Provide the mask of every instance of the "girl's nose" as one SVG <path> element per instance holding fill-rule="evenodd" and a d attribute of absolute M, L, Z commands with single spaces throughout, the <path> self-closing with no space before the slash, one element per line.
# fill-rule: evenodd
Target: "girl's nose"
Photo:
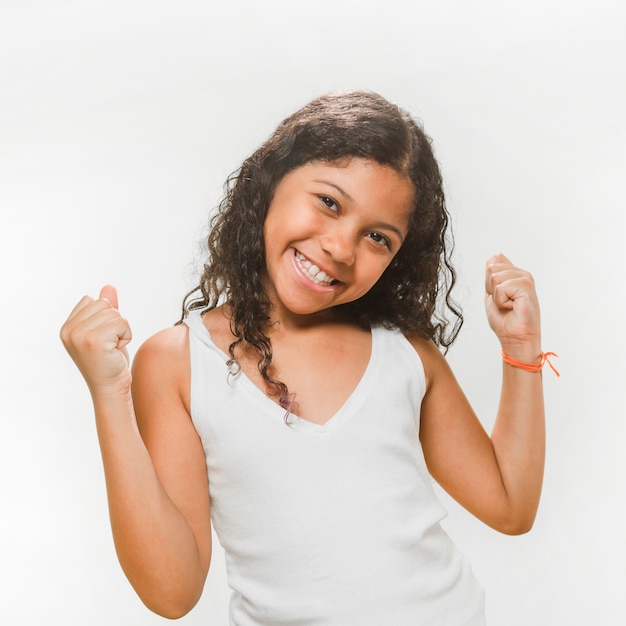
<path fill-rule="evenodd" d="M 350 265 L 354 262 L 356 253 L 355 235 L 347 229 L 337 227 L 327 232 L 321 238 L 321 248 L 332 257 L 333 261 L 346 265 Z"/>

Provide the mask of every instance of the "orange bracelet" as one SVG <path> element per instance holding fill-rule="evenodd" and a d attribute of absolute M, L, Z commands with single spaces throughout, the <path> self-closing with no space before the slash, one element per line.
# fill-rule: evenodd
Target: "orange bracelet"
<path fill-rule="evenodd" d="M 546 361 L 557 377 L 561 377 L 559 373 L 549 360 L 550 355 L 558 358 L 557 354 L 553 352 L 542 352 L 538 363 L 533 364 L 520 361 L 508 356 L 501 350 L 501 355 L 505 363 L 528 372 L 537 372 L 541 371 Z"/>

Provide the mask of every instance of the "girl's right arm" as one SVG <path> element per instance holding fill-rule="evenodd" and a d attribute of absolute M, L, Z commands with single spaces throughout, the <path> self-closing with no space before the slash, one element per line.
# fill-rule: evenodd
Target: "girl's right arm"
<path fill-rule="evenodd" d="M 112 531 L 119 560 L 129 580 L 146 606 L 164 617 L 175 618 L 184 615 L 195 605 L 201 594 L 211 558 L 211 533 L 207 476 L 203 450 L 189 415 L 189 369 L 186 327 L 179 326 L 163 331 L 146 342 L 138 351 L 131 376 L 125 348 L 131 337 L 129 326 L 117 310 L 117 295 L 112 287 L 104 287 L 98 300 L 83 298 L 75 308 L 61 330 L 61 339 L 86 380 L 92 396 L 104 468 Z"/>

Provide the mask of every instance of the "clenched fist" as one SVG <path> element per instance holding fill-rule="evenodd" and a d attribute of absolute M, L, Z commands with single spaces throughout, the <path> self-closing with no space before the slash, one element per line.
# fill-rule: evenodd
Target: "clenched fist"
<path fill-rule="evenodd" d="M 532 361 L 537 359 L 541 349 L 540 311 L 533 278 L 530 273 L 513 265 L 504 255 L 498 254 L 487 260 L 485 287 L 486 291 L 485 302 L 487 315 L 490 326 L 500 340 L 504 353 L 517 359 Z"/>
<path fill-rule="evenodd" d="M 116 289 L 111 286 L 104 286 L 97 300 L 87 296 L 83 297 L 73 310 L 60 331 L 61 340 L 83 376 L 88 385 L 92 395 L 103 394 L 108 395 L 129 394 L 131 379 L 128 354 L 126 348 L 132 337 L 130 326 L 118 311 L 118 301 Z"/>

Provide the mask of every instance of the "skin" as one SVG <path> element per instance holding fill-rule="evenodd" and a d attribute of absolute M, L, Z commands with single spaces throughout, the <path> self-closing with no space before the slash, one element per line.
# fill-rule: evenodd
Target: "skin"
<path fill-rule="evenodd" d="M 310 163 L 286 175 L 277 188 L 267 216 L 264 228 L 268 277 L 266 286 L 274 306 L 273 318 L 283 325 L 301 325 L 335 317 L 334 306 L 356 300 L 370 290 L 394 257 L 406 235 L 414 194 L 413 184 L 391 169 L 363 159 L 354 159 L 341 166 L 318 163 Z M 299 252 L 334 281 L 329 285 L 313 284 L 295 257 Z"/>
<path fill-rule="evenodd" d="M 61 330 L 62 341 L 84 377 L 91 391 L 105 473 L 112 530 L 120 563 L 139 596 L 150 609 L 168 618 L 181 617 L 193 607 L 201 595 L 211 559 L 210 507 L 204 452 L 190 418 L 189 401 L 190 374 L 187 329 L 185 324 L 161 331 L 139 348 L 131 372 L 125 347 L 132 338 L 129 324 L 119 313 L 115 288 L 106 285 L 97 300 L 86 296 L 77 304 Z M 296 414 L 305 419 L 322 423 L 330 419 L 355 388 L 366 367 L 371 349 L 371 333 L 337 314 L 336 305 L 360 297 L 376 282 L 399 248 L 404 238 L 414 191 L 409 181 L 393 171 L 368 160 L 354 159 L 342 165 L 309 164 L 289 173 L 278 186 L 266 219 L 267 289 L 273 305 L 270 337 L 274 352 L 273 371 L 297 396 Z M 411 335 L 407 337 L 424 363 L 428 387 L 422 405 L 420 438 L 430 473 L 447 491 L 474 515 L 500 532 L 514 534 L 525 532 L 533 525 L 541 489 L 545 441 L 541 373 L 531 373 L 503 364 L 502 389 L 496 422 L 491 437 L 485 432 L 435 344 Z M 486 315 L 506 354 L 523 362 L 537 362 L 541 350 L 539 309 L 532 276 L 499 254 L 487 260 L 485 287 Z M 225 351 L 232 340 L 227 308 L 221 306 L 202 317 L 216 344 Z M 256 355 L 243 348 L 237 354 L 243 372 L 262 389 L 266 388 L 256 368 Z M 326 272 L 324 284 L 311 280 L 302 264 L 304 258 Z"/>

